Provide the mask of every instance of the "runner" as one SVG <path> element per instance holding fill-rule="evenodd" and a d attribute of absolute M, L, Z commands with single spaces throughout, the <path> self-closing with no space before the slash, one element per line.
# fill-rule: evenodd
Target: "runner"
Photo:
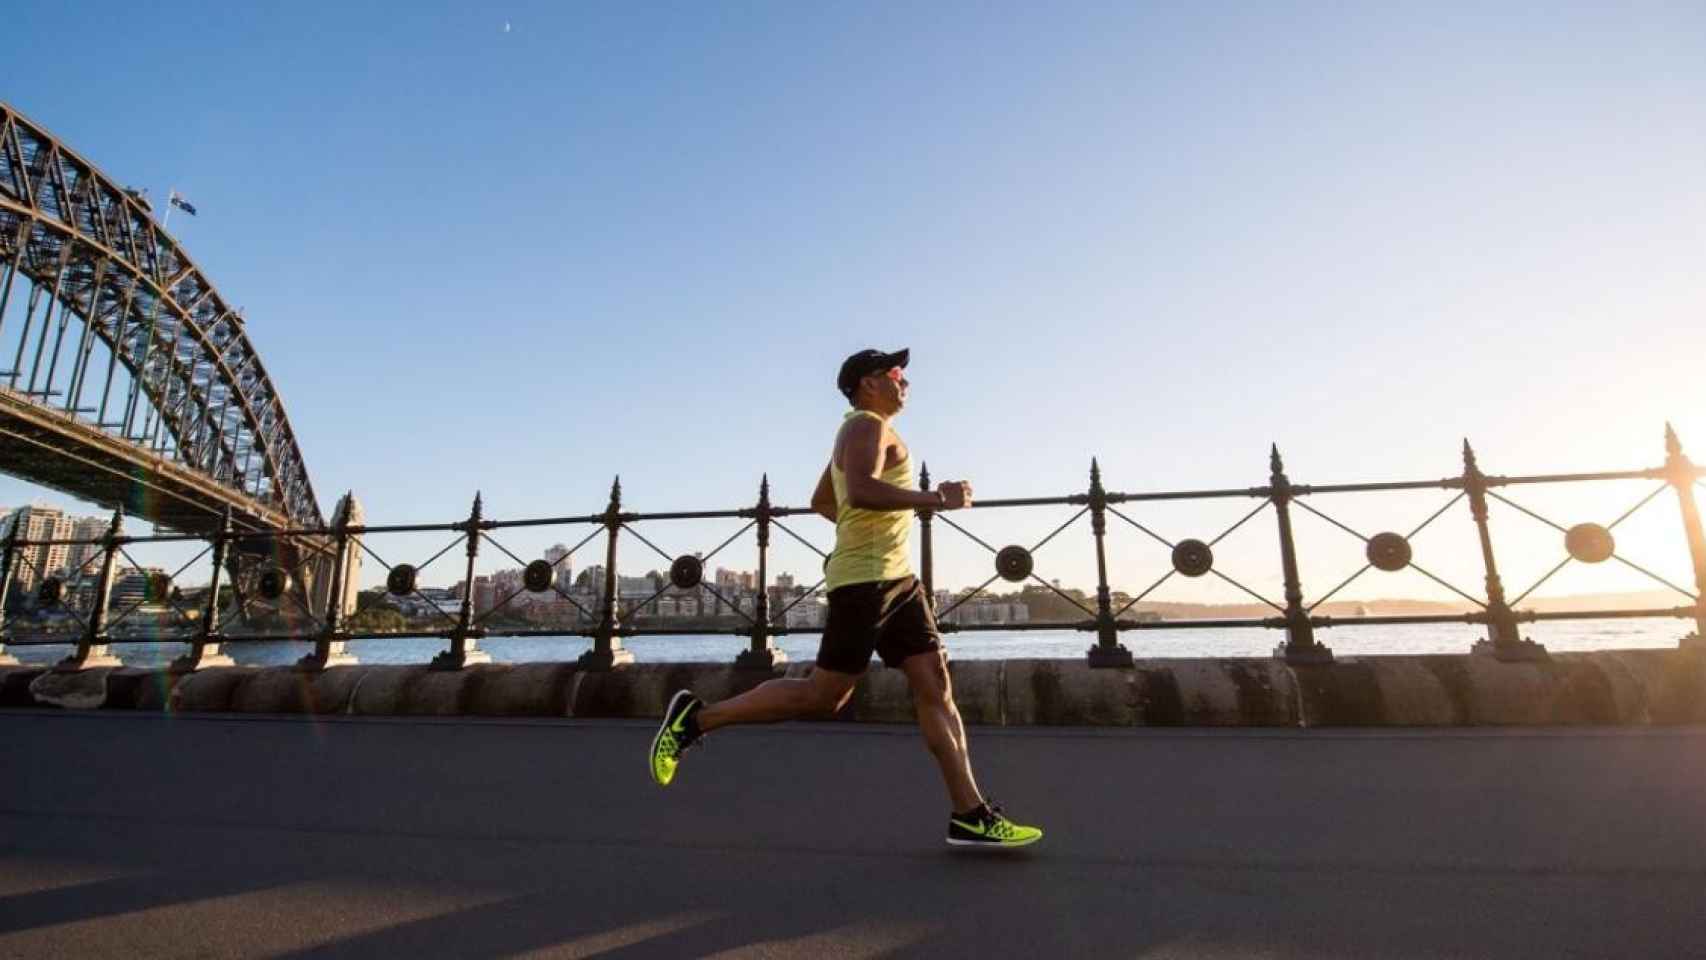
<path fill-rule="evenodd" d="M 921 732 L 943 775 L 951 806 L 946 842 L 963 846 L 1019 847 L 1041 839 L 1041 829 L 1014 823 L 980 793 L 972 776 L 964 726 L 952 696 L 944 651 L 929 599 L 909 567 L 908 537 L 915 509 L 951 510 L 971 505 L 972 491 L 969 481 L 943 482 L 935 492 L 916 491 L 908 450 L 892 426 L 892 419 L 904 407 L 909 384 L 904 375 L 910 351 L 890 353 L 867 349 L 848 358 L 841 367 L 837 385 L 854 409 L 846 415 L 812 501 L 813 508 L 836 524 L 836 544 L 826 566 L 829 612 L 814 670 L 805 679 L 774 678 L 739 696 L 710 705 L 683 689 L 672 697 L 651 748 L 650 767 L 657 784 L 672 782 L 682 755 L 711 731 L 724 726 L 829 716 L 845 704 L 875 651 L 887 666 L 903 670 L 909 682 Z"/>

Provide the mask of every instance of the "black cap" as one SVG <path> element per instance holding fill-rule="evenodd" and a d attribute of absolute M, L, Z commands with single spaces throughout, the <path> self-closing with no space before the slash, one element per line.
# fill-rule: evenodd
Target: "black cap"
<path fill-rule="evenodd" d="M 909 348 L 904 348 L 891 354 L 873 349 L 863 350 L 848 357 L 841 366 L 837 382 L 839 390 L 849 399 L 853 398 L 861 378 L 896 367 L 905 367 L 909 361 Z"/>

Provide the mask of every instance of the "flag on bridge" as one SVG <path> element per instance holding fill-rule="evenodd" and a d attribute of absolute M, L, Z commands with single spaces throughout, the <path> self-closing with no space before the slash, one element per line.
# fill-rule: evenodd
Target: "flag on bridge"
<path fill-rule="evenodd" d="M 190 215 L 197 215 L 196 208 L 175 191 L 170 192 L 169 203 L 173 206 L 184 211 Z"/>

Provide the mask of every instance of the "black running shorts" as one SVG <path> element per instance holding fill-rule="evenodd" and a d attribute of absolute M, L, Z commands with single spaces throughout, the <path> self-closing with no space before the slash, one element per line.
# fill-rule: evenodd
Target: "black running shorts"
<path fill-rule="evenodd" d="M 826 669 L 857 675 L 865 672 L 875 651 L 888 667 L 898 667 L 909 656 L 941 650 L 941 638 L 930 604 L 918 580 L 913 575 L 900 579 L 850 584 L 834 589 L 828 595 L 828 613 L 816 664 Z"/>

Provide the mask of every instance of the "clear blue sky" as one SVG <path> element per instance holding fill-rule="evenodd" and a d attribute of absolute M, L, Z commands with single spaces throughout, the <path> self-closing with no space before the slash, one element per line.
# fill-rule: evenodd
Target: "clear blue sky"
<path fill-rule="evenodd" d="M 845 405 L 831 384 L 840 358 L 865 345 L 913 347 L 913 404 L 898 425 L 938 478 L 970 477 L 987 498 L 1080 490 L 1093 453 L 1114 489 L 1245 486 L 1264 480 L 1268 442 L 1277 440 L 1299 482 L 1445 476 L 1468 434 L 1492 473 L 1656 464 L 1666 417 L 1706 460 L 1706 9 L 1697 4 L 1445 4 L 1374 10 L 1358 5 L 625 4 L 157 5 L 29 4 L 8 13 L 5 98 L 126 184 L 183 192 L 202 212 L 171 226 L 230 301 L 240 305 L 295 425 L 323 504 L 354 487 L 375 522 L 450 519 L 479 487 L 497 516 L 594 512 L 618 471 L 634 509 L 711 508 L 748 502 L 764 469 L 783 503 L 805 501 Z M 1023 540 L 1046 522 L 974 515 L 991 540 Z M 1251 547 L 1252 580 L 1276 583 L 1268 521 Z M 1167 525 L 1169 536 L 1204 535 L 1237 504 Z M 1079 537 L 1058 575 L 1082 583 L 1090 568 Z M 1613 517 L 1629 500 L 1620 493 L 1566 522 Z M 1372 528 L 1403 527 L 1433 506 L 1419 499 Z M 1357 557 L 1342 561 L 1307 561 L 1318 586 Z M 38 494 L 5 478 L 0 504 Z M 955 579 L 979 579 L 985 560 L 967 558 Z M 710 545 L 684 533 L 669 549 Z"/>

